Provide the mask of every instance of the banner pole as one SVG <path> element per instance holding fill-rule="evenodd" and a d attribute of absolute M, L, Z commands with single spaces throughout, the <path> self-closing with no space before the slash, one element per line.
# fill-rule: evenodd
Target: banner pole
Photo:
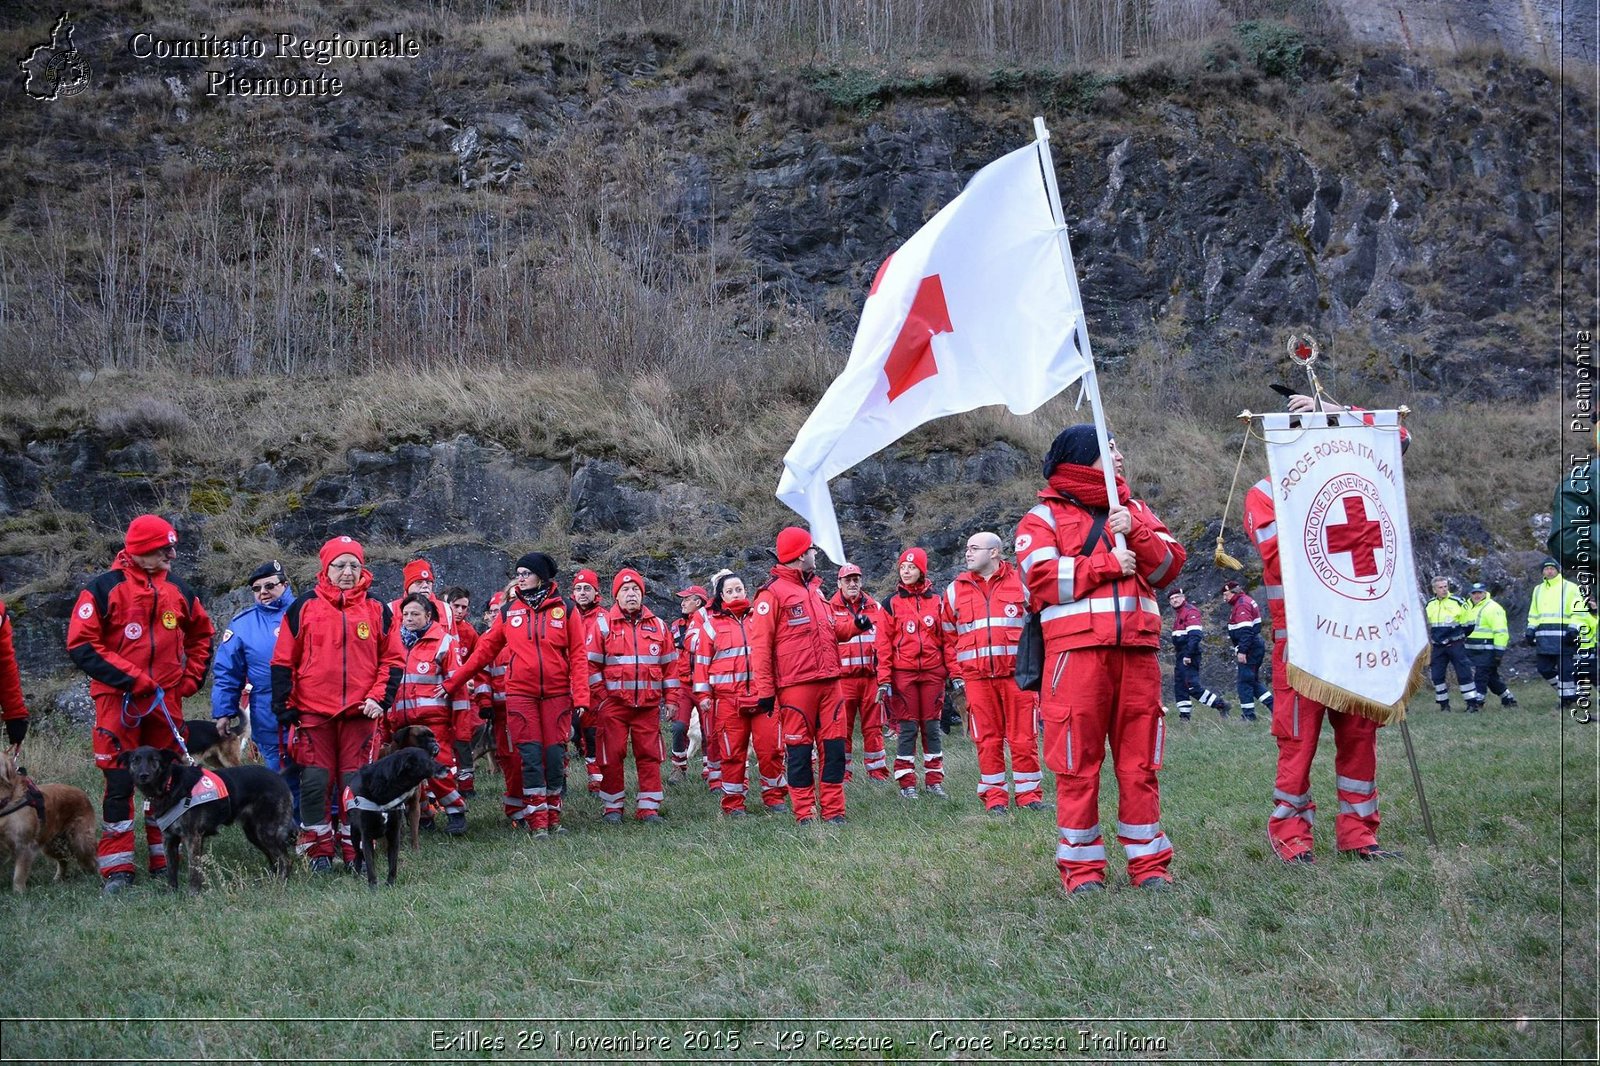
<path fill-rule="evenodd" d="M 1116 504 L 1115 464 L 1110 455 L 1110 441 L 1086 324 L 1084 308 L 1060 199 L 1049 142 L 1050 135 L 1042 116 L 1035 116 L 1034 125 L 1040 156 L 1040 163 L 1053 221 L 1057 225 L 1058 247 L 1062 256 L 1069 291 L 1078 311 L 1078 321 L 1074 330 L 1074 340 L 1080 349 L 1088 368 L 1083 377 L 1083 388 L 1090 402 L 1102 464 L 1109 504 Z M 1125 535 L 1117 533 L 1114 540 L 1118 548 L 1126 549 Z"/>
<path fill-rule="evenodd" d="M 1430 809 L 1425 796 L 1420 770 L 1407 721 L 1403 717 L 1400 722 L 1401 731 L 1420 808 L 1425 832 L 1431 847 L 1438 847 L 1436 839 Z"/>

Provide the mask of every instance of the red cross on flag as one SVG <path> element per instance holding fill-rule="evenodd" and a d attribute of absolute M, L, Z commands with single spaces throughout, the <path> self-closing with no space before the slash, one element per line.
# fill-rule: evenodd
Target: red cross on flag
<path fill-rule="evenodd" d="M 809 521 L 814 541 L 837 563 L 846 559 L 827 482 L 928 420 L 989 405 L 1004 404 L 1016 414 L 1030 413 L 1091 369 L 1090 351 L 1064 226 L 1054 195 L 1047 142 L 1043 138 L 982 168 L 962 191 L 881 265 L 867 295 L 848 363 L 821 399 L 787 454 L 777 496 Z"/>
<path fill-rule="evenodd" d="M 1413 560 L 1401 456 L 1401 432 L 1396 411 L 1314 416 L 1268 415 L 1263 419 L 1276 517 L 1286 619 L 1289 680 L 1296 690 L 1328 705 L 1361 713 L 1385 709 L 1398 716 L 1429 662 L 1429 638 Z"/>

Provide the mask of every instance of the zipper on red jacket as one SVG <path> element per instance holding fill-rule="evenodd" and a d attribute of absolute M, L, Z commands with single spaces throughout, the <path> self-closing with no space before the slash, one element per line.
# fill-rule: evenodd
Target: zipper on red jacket
<path fill-rule="evenodd" d="M 346 598 L 341 590 L 340 600 L 341 604 L 340 612 L 342 623 L 341 658 L 341 705 L 339 713 L 348 707 L 348 664 L 349 628 L 348 613 L 342 608 Z"/>

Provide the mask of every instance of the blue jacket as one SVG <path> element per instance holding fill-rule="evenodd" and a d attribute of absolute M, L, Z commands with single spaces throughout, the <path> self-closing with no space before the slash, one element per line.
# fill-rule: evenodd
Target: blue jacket
<path fill-rule="evenodd" d="M 240 695 L 246 682 L 251 685 L 250 716 L 253 731 L 276 730 L 277 722 L 272 710 L 271 658 L 277 641 L 278 629 L 288 608 L 296 599 L 292 591 L 287 585 L 281 597 L 270 606 L 253 604 L 233 618 L 223 633 L 214 660 L 211 700 L 214 720 L 236 713 L 240 705 Z"/>

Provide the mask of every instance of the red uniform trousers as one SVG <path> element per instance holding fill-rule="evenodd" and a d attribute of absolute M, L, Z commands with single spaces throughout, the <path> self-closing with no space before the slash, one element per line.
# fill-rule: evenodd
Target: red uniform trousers
<path fill-rule="evenodd" d="M 572 702 L 570 696 L 539 697 L 507 693 L 506 709 L 510 739 L 520 766 L 527 817 L 527 827 L 532 831 L 554 829 L 559 825 L 566 770 L 566 741 L 571 733 Z"/>
<path fill-rule="evenodd" d="M 135 792 L 130 772 L 118 762 L 119 756 L 145 745 L 176 751 L 180 750 L 171 725 L 150 696 L 131 698 L 124 713 L 122 693 L 111 693 L 95 696 L 96 722 L 92 742 L 95 763 L 105 778 L 102 806 L 102 826 L 97 848 L 99 874 L 104 878 L 114 873 L 134 873 L 135 837 L 133 826 Z M 143 804 L 149 873 L 162 873 L 167 865 L 161 831 L 148 816 L 148 803 Z M 172 720 L 182 730 L 181 700 L 168 693 L 165 703 Z"/>
<path fill-rule="evenodd" d="M 1098 804 L 1101 765 L 1109 738 L 1118 786 L 1117 834 L 1126 854 L 1130 881 L 1137 884 L 1153 875 L 1165 878 L 1173 853 L 1171 843 L 1160 827 L 1160 801 L 1157 777 L 1165 744 L 1157 649 L 1092 647 L 1058 651 L 1047 648 L 1047 675 L 1059 670 L 1059 680 L 1045 688 L 1042 701 L 1046 764 L 1056 773 L 1059 838 L 1057 860 L 1065 888 L 1070 891 L 1086 881 L 1103 881 L 1106 863 Z"/>
<path fill-rule="evenodd" d="M 796 820 L 803 823 L 815 818 L 819 797 L 822 818 L 843 817 L 846 807 L 843 783 L 845 720 L 836 679 L 826 679 L 778 687 L 776 698 L 782 742 L 786 750 L 786 778 L 790 800 Z M 820 740 L 823 751 L 820 789 L 814 786 L 813 751 Z"/>
<path fill-rule="evenodd" d="M 980 778 L 977 793 L 987 809 L 1005 809 L 1009 794 L 1014 789 L 1017 806 L 1042 801 L 1042 783 L 1035 718 L 1036 695 L 1019 690 L 1012 678 L 971 678 L 964 683 L 969 709 L 968 718 L 969 732 L 975 744 Z M 1006 748 L 1010 746 L 1013 788 L 1008 790 L 1006 782 Z"/>
<path fill-rule="evenodd" d="M 714 750 L 721 767 L 721 810 L 726 813 L 745 809 L 749 750 L 753 745 L 757 761 L 762 803 L 768 807 L 780 806 L 785 800 L 784 758 L 780 743 L 777 715 L 760 712 L 753 703 L 748 706 L 739 706 L 730 700 L 718 700 L 714 702 L 712 716 L 718 730 L 708 748 Z"/>
<path fill-rule="evenodd" d="M 893 696 L 889 699 L 888 717 L 900 734 L 893 774 L 896 784 L 903 788 L 916 786 L 916 740 L 921 737 L 924 779 L 926 785 L 943 784 L 942 737 L 938 724 L 942 715 L 944 682 L 938 677 L 926 677 L 896 670 L 892 674 Z"/>
<path fill-rule="evenodd" d="M 470 795 L 475 791 L 475 769 L 472 763 L 471 745 L 474 733 L 481 723 L 477 710 L 468 700 L 464 707 L 457 702 L 452 704 L 452 717 L 450 733 L 454 739 L 454 743 L 446 742 L 444 733 L 439 735 L 441 746 L 453 748 L 457 757 L 456 774 L 463 796 Z"/>
<path fill-rule="evenodd" d="M 505 783 L 505 790 L 502 801 L 504 814 L 512 821 L 514 828 L 522 828 L 527 818 L 531 813 L 524 791 L 521 757 L 511 738 L 508 713 L 504 702 L 498 699 L 493 703 L 491 720 L 495 761 L 501 770 Z"/>
<path fill-rule="evenodd" d="M 635 816 L 640 819 L 659 811 L 663 798 L 662 777 L 663 746 L 658 706 L 635 707 L 608 697 L 601 705 L 598 740 L 602 779 L 599 792 L 606 813 L 621 812 L 624 807 L 625 783 L 625 760 L 631 736 L 638 788 Z"/>
<path fill-rule="evenodd" d="M 867 675 L 839 678 L 839 684 L 845 719 L 846 781 L 851 777 L 852 745 L 858 719 L 862 737 L 864 766 L 870 778 L 878 780 L 888 780 L 889 774 L 884 745 L 884 721 L 883 708 L 876 695 L 876 683 L 874 677 Z"/>
<path fill-rule="evenodd" d="M 334 807 L 350 776 L 365 764 L 377 722 L 358 713 L 332 717 L 304 712 L 297 725 L 294 761 L 301 766 L 301 809 L 303 818 L 321 817 L 321 822 L 303 824 L 298 845 L 310 858 L 326 857 L 331 859 L 334 853 Z M 350 839 L 347 815 L 341 811 L 337 818 L 341 858 L 353 863 L 355 855 Z"/>
<path fill-rule="evenodd" d="M 1268 822 L 1269 841 L 1280 859 L 1293 862 L 1298 855 L 1312 851 L 1315 804 L 1310 795 L 1310 768 L 1318 746 L 1325 713 L 1333 728 L 1335 745 L 1335 771 L 1339 808 L 1335 823 L 1336 847 L 1346 851 L 1376 844 L 1380 820 L 1375 776 L 1377 723 L 1358 715 L 1335 711 L 1294 691 L 1288 684 L 1284 659 L 1286 641 L 1278 640 L 1274 648 L 1272 732 L 1279 746 L 1273 809 Z"/>

